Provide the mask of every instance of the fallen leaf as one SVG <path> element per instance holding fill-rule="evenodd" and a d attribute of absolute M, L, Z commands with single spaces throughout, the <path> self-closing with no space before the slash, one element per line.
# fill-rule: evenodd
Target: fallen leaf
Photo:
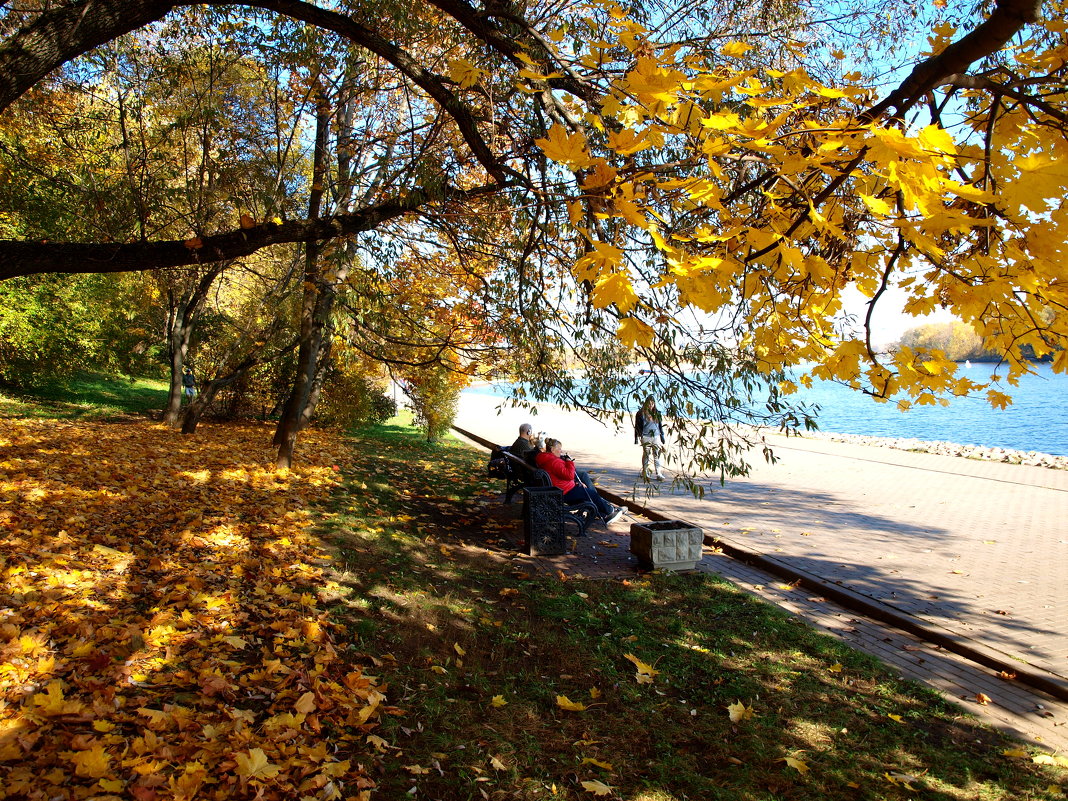
<path fill-rule="evenodd" d="M 736 723 L 753 718 L 753 709 L 740 702 L 736 702 L 727 706 L 727 708 L 731 722 Z"/>
<path fill-rule="evenodd" d="M 507 705 L 507 701 L 505 700 L 503 695 L 495 695 L 491 700 L 490 705 L 497 708 Z"/>
<path fill-rule="evenodd" d="M 237 763 L 237 773 L 245 779 L 267 779 L 274 778 L 279 773 L 280 769 L 277 765 L 271 764 L 263 750 L 259 748 L 253 748 L 247 753 L 237 753 L 234 757 Z"/>
<path fill-rule="evenodd" d="M 564 695 L 556 695 L 556 702 L 557 706 L 565 710 L 578 712 L 585 711 L 588 707 L 584 704 L 572 701 Z"/>
<path fill-rule="evenodd" d="M 507 769 L 506 765 L 502 762 L 495 756 L 491 756 L 490 763 L 491 767 L 498 771 Z"/>
<path fill-rule="evenodd" d="M 608 771 L 613 770 L 613 764 L 605 762 L 592 758 L 587 757 L 582 759 L 581 764 L 591 764 Z"/>
<path fill-rule="evenodd" d="M 980 692 L 975 694 L 975 701 L 982 705 L 987 705 L 991 703 L 991 698 L 983 693 Z"/>
<path fill-rule="evenodd" d="M 613 788 L 599 781 L 582 781 L 581 786 L 587 791 L 599 796 L 607 795 L 612 792 Z"/>
<path fill-rule="evenodd" d="M 632 654 L 625 654 L 624 658 L 632 662 L 636 667 L 639 676 L 647 676 L 650 680 L 660 673 L 656 669 L 639 659 Z M 647 683 L 641 681 L 639 678 L 639 683 Z"/>
<path fill-rule="evenodd" d="M 75 766 L 75 773 L 80 776 L 100 779 L 110 772 L 110 758 L 100 743 L 90 749 L 77 752 L 71 756 L 71 760 Z"/>
<path fill-rule="evenodd" d="M 801 759 L 793 757 L 785 757 L 780 761 L 784 761 L 788 766 L 793 768 L 803 775 L 808 773 L 810 770 L 809 766 Z"/>

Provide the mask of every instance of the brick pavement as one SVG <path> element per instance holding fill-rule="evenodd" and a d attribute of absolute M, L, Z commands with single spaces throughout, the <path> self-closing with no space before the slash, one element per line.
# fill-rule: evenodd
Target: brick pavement
<path fill-rule="evenodd" d="M 918 622 L 918 627 L 941 630 L 1061 683 L 1068 674 L 1068 598 L 1062 589 L 1068 560 L 1068 525 L 1062 522 L 1068 503 L 1068 473 L 826 441 L 789 439 L 775 442 L 778 465 L 755 464 L 752 476 L 715 489 L 703 501 L 669 487 L 643 501 L 658 512 L 698 524 L 708 533 L 861 596 Z M 1022 683 L 999 679 L 997 672 L 864 616 L 741 562 L 709 551 L 699 568 L 719 573 L 745 590 L 785 608 L 857 648 L 874 654 L 904 675 L 935 688 L 987 722 L 1046 748 L 1068 750 L 1068 704 Z M 583 466 L 599 465 L 598 483 L 624 496 L 633 494 L 637 453 L 627 433 L 620 434 L 550 407 L 533 422 L 561 439 Z M 534 568 L 594 578 L 633 574 L 637 563 L 627 551 L 626 518 L 609 533 L 594 531 L 571 556 L 529 560 Z M 499 416 L 485 406 L 491 399 L 464 397 L 458 423 L 496 442 L 509 442 L 525 416 L 513 411 Z M 993 699 L 987 706 L 975 702 L 977 692 Z"/>

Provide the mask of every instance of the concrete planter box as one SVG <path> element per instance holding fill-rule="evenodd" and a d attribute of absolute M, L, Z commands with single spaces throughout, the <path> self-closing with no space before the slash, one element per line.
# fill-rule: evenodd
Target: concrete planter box
<path fill-rule="evenodd" d="M 635 554 L 644 567 L 677 571 L 694 569 L 703 556 L 703 530 L 680 521 L 662 521 L 644 524 L 632 523 L 630 531 L 630 551 Z"/>

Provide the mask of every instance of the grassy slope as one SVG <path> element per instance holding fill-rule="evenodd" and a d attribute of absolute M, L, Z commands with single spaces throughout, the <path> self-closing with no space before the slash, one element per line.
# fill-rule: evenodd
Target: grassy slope
<path fill-rule="evenodd" d="M 68 380 L 48 382 L 30 392 L 0 391 L 0 415 L 16 414 L 24 416 L 70 419 L 80 418 L 107 419 L 119 416 L 161 413 L 167 402 L 167 382 L 156 379 L 122 379 L 93 374 L 84 374 Z"/>
<path fill-rule="evenodd" d="M 378 752 L 370 769 L 379 786 L 374 798 L 495 799 L 570 799 L 603 797 L 643 801 L 683 799 L 918 799 L 984 801 L 1053 798 L 1051 786 L 1067 783 L 1062 769 L 1003 754 L 1013 745 L 923 689 L 896 679 L 879 664 L 708 575 L 645 575 L 619 581 L 569 581 L 530 575 L 515 550 L 518 505 L 503 507 L 498 484 L 482 480 L 484 455 L 453 442 L 431 447 L 405 424 L 373 428 L 354 439 L 358 469 L 328 509 L 319 510 L 319 532 L 334 545 L 340 592 L 333 613 L 349 636 L 337 645 L 352 664 L 371 668 L 389 685 L 388 703 L 399 709 L 369 735 Z M 65 415 L 72 397 L 80 413 L 143 411 L 142 400 L 127 406 L 125 386 L 104 383 L 105 396 L 83 386 L 39 405 L 22 397 L 16 414 Z M 630 655 L 658 671 L 651 683 L 639 683 Z M 732 723 L 727 707 L 741 701 L 752 715 Z M 559 706 L 559 695 L 586 706 L 581 712 Z"/>

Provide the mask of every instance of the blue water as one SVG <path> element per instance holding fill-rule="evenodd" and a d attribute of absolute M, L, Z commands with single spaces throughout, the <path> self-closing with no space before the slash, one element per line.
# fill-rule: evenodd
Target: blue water
<path fill-rule="evenodd" d="M 1013 397 L 1013 404 L 1005 410 L 994 409 L 982 398 L 954 398 L 949 407 L 935 406 L 916 407 L 906 412 L 899 411 L 894 403 L 876 403 L 871 398 L 834 383 L 818 382 L 810 389 L 804 389 L 795 397 L 807 403 L 818 403 L 821 408 L 817 419 L 821 431 L 848 434 L 940 441 L 1068 456 L 1068 374 L 1054 374 L 1049 364 L 1035 365 L 1036 375 L 1023 376 L 1018 387 L 1002 385 L 997 388 Z M 995 366 L 991 364 L 961 365 L 961 374 L 977 381 L 988 380 Z M 508 394 L 506 385 L 467 390 L 502 395 Z"/>
<path fill-rule="evenodd" d="M 902 413 L 891 403 L 881 404 L 837 384 L 822 382 L 798 395 L 806 401 L 817 403 L 822 407 L 818 419 L 821 430 L 839 433 L 942 441 L 1068 456 L 1068 374 L 1054 374 L 1049 364 L 1035 365 L 1036 374 L 1022 377 L 1018 388 L 1002 384 L 998 389 L 1012 396 L 1014 403 L 1005 410 L 994 409 L 983 398 L 961 398 L 952 400 L 950 406 L 921 406 Z M 960 365 L 960 374 L 978 381 L 988 380 L 995 366 L 991 364 L 974 364 L 969 367 Z"/>

